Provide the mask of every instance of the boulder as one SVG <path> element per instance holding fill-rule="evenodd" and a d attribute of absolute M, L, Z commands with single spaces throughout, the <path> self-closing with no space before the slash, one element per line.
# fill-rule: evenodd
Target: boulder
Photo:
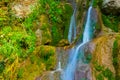
<path fill-rule="evenodd" d="M 107 14 L 111 14 L 120 15 L 120 0 L 103 0 L 102 8 L 103 12 Z"/>

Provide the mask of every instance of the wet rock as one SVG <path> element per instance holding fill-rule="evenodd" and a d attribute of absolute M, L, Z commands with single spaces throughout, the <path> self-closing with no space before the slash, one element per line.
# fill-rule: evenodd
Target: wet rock
<path fill-rule="evenodd" d="M 91 77 L 91 72 L 89 64 L 87 64 L 81 63 L 83 64 L 79 63 L 78 63 L 75 74 L 75 80 L 92 80 Z"/>

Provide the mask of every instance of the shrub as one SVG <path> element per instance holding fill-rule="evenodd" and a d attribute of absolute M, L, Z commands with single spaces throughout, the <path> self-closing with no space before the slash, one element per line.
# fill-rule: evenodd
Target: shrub
<path fill-rule="evenodd" d="M 107 27 L 111 29 L 116 32 L 120 31 L 119 30 L 118 23 L 119 25 L 119 18 L 115 17 L 117 16 L 105 15 L 103 14 L 102 16 L 103 24 Z"/>
<path fill-rule="evenodd" d="M 56 55 L 55 48 L 51 46 L 41 46 L 39 50 L 39 54 L 38 55 L 43 62 L 44 63 L 45 63 L 47 71 L 48 70 L 53 69 L 55 67 L 56 61 L 55 63 L 56 59 Z"/>

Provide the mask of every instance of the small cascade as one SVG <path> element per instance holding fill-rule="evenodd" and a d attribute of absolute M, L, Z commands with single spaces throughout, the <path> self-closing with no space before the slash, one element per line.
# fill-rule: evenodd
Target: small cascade
<path fill-rule="evenodd" d="M 61 64 L 60 60 L 58 63 L 58 69 L 57 67 L 56 71 L 62 71 Z"/>
<path fill-rule="evenodd" d="M 82 57 L 84 57 L 84 53 L 80 53 L 80 50 L 85 43 L 89 42 L 92 38 L 92 31 L 91 31 L 93 26 L 91 26 L 91 20 L 90 22 L 91 18 L 91 14 L 92 6 L 90 6 L 88 10 L 87 19 L 84 31 L 83 35 L 83 39 L 82 43 L 73 48 L 70 53 L 70 58 L 68 64 L 63 72 L 61 77 L 62 79 L 63 80 L 74 80 L 75 69 L 76 69 L 78 59 L 78 55 L 80 55 L 79 61 L 80 60 L 81 61 L 80 64 L 83 64 L 85 62 L 82 62 Z M 70 31 L 68 32 L 72 32 L 71 28 L 72 30 L 73 28 L 71 26 L 72 25 L 74 24 L 72 23 L 71 22 L 70 28 Z M 72 37 L 71 39 L 72 33 L 69 33 L 71 34 L 67 37 L 71 38 L 69 40 L 71 43 Z"/>
<path fill-rule="evenodd" d="M 58 65 L 58 66 L 56 70 L 50 72 L 49 75 L 49 80 L 60 80 L 60 77 L 57 76 L 58 79 L 56 79 L 54 75 L 58 73 L 60 73 L 61 74 L 63 70 L 61 67 L 61 62 L 59 60 Z"/>
<path fill-rule="evenodd" d="M 85 29 L 83 35 L 83 43 L 85 43 L 91 40 L 92 38 L 92 29 L 91 31 L 92 28 L 91 23 L 90 19 L 91 21 L 90 15 L 91 17 L 90 13 L 91 15 L 92 6 L 90 6 L 88 10 L 87 21 L 85 25 Z"/>
<path fill-rule="evenodd" d="M 74 9 L 73 15 L 71 17 L 69 29 L 68 36 L 68 41 L 71 43 L 76 37 L 76 23 L 75 18 L 76 10 L 76 6 Z"/>

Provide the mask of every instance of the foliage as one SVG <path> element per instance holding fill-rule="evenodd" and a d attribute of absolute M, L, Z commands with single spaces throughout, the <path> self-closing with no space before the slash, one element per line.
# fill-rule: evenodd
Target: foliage
<path fill-rule="evenodd" d="M 57 45 L 55 44 L 58 43 L 60 41 L 61 37 L 61 35 L 60 35 L 58 30 L 56 26 L 53 26 L 52 29 L 52 33 L 53 45 Z"/>
<path fill-rule="evenodd" d="M 24 70 L 25 69 L 21 68 L 18 70 L 17 77 L 18 78 L 22 78 Z"/>
<path fill-rule="evenodd" d="M 5 68 L 5 63 L 2 61 L 0 61 L 0 73 L 2 73 Z"/>
<path fill-rule="evenodd" d="M 59 44 L 59 41 L 63 38 L 67 39 L 68 32 L 69 26 L 69 21 L 67 21 L 71 19 L 70 18 L 71 14 L 64 15 L 67 13 L 73 13 L 71 11 L 73 10 L 70 8 L 73 8 L 69 6 L 71 5 L 60 3 L 60 1 L 52 0 L 39 0 L 39 2 L 41 5 L 40 10 L 41 8 L 42 13 L 41 11 L 41 14 L 46 14 L 47 15 L 49 19 L 49 23 L 51 24 L 51 28 L 52 40 L 52 45 L 55 45 L 55 47 L 58 42 Z"/>
<path fill-rule="evenodd" d="M 102 18 L 103 22 L 105 26 L 112 29 L 113 31 L 118 32 L 119 30 L 118 23 L 119 25 L 119 17 L 110 15 L 104 15 L 103 13 Z"/>
<path fill-rule="evenodd" d="M 24 70 L 22 69 L 17 70 L 18 68 L 18 64 L 19 66 L 21 62 L 29 57 L 30 57 L 31 65 L 33 65 L 37 63 L 36 67 L 40 66 L 41 71 L 45 70 L 49 70 L 54 68 L 56 63 L 55 62 L 56 59 L 55 48 L 50 46 L 41 46 L 39 52 L 38 56 L 36 58 L 36 55 L 32 54 L 30 54 L 34 51 L 35 47 L 35 42 L 36 38 L 34 33 L 33 30 L 34 26 L 34 22 L 38 20 L 39 16 L 43 14 L 49 18 L 48 21 L 48 23 L 44 24 L 41 23 L 40 26 L 42 28 L 40 28 L 45 34 L 41 35 L 51 39 L 51 35 L 48 34 L 51 34 L 52 34 L 53 42 L 52 44 L 54 45 L 59 42 L 61 38 L 65 35 L 64 39 L 65 38 L 66 38 L 69 26 L 69 21 L 70 17 L 72 13 L 72 8 L 70 5 L 64 6 L 65 4 L 58 2 L 60 1 L 52 0 L 39 0 L 39 3 L 34 7 L 30 8 L 32 9 L 32 13 L 27 16 L 28 17 L 22 18 L 16 18 L 12 12 L 10 8 L 11 1 L 12 2 L 16 0 L 8 0 L 7 3 L 10 6 L 7 6 L 8 10 L 3 10 L 5 9 L 0 8 L 0 55 L 2 56 L 3 62 L 0 62 L 0 74 L 1 72 L 3 76 L 4 74 L 4 79 L 7 80 L 11 80 L 16 77 L 18 78 L 22 78 L 24 73 Z M 71 13 L 71 14 L 63 15 L 67 13 Z M 33 66 L 30 67 L 31 71 Z M 49 31 L 50 31 L 52 32 L 50 33 Z M 27 69 L 28 71 L 30 70 L 28 69 Z M 52 29 L 50 30 L 48 29 Z M 45 40 L 44 38 L 43 40 Z M 38 57 L 39 55 L 39 59 Z M 45 68 L 47 69 L 44 69 Z"/>
<path fill-rule="evenodd" d="M 29 35 L 25 32 L 23 32 L 16 30 L 15 31 L 13 30 L 12 29 L 10 26 L 5 26 L 7 27 L 2 28 L 0 42 L 1 45 L 0 50 L 1 53 L 0 54 L 4 56 L 4 57 L 8 57 L 12 54 L 16 54 L 20 57 L 25 57 L 34 50 L 34 48 L 35 42 L 34 44 L 35 40 L 34 35 L 32 36 L 33 35 Z"/>

